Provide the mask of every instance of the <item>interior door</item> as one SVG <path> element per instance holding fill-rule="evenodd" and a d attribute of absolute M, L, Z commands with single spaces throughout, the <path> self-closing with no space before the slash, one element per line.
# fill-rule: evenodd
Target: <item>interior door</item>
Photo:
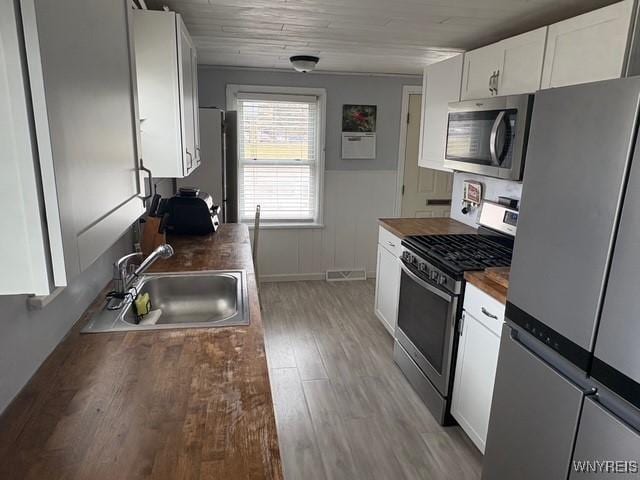
<path fill-rule="evenodd" d="M 409 114 L 407 128 L 401 212 L 401 217 L 449 217 L 452 191 L 452 173 L 419 167 L 418 162 L 422 94 L 409 94 Z"/>
<path fill-rule="evenodd" d="M 640 100 L 640 77 L 539 91 L 535 99 L 518 227 L 511 270 L 508 300 L 526 314 L 520 324 L 524 327 L 531 317 L 549 327 L 557 337 L 551 344 L 558 344 L 563 355 L 582 368 L 587 368 L 594 339 L 596 326 L 623 187 L 636 129 L 638 104 Z M 507 317 L 514 321 L 520 321 L 508 312 Z"/>
<path fill-rule="evenodd" d="M 640 458 L 640 433 L 624 423 L 594 399 L 588 397 L 585 402 L 580 423 L 569 479 L 611 480 L 618 479 L 629 480 L 638 478 Z"/>
<path fill-rule="evenodd" d="M 482 474 L 482 480 L 536 480 L 547 479 L 559 480 L 566 479 L 569 469 L 577 426 L 584 396 L 582 390 L 552 368 L 512 337 L 512 329 L 505 324 L 502 334 Z"/>

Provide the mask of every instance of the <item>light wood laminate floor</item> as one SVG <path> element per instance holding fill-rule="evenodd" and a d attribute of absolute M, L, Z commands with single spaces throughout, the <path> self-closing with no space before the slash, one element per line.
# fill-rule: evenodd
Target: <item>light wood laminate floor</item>
<path fill-rule="evenodd" d="M 481 455 L 459 427 L 440 427 L 392 361 L 392 338 L 373 313 L 375 283 L 371 281 L 338 282 L 310 281 L 301 282 L 263 283 L 261 290 L 267 354 L 276 413 L 276 420 L 285 478 L 289 480 L 360 479 L 400 480 L 405 479 L 452 480 L 480 479 Z"/>

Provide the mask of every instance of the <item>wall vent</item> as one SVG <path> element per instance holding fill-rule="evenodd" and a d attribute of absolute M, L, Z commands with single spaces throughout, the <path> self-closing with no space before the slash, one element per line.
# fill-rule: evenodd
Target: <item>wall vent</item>
<path fill-rule="evenodd" d="M 363 268 L 358 270 L 326 270 L 326 281 L 343 281 L 362 280 L 366 280 L 366 272 Z"/>

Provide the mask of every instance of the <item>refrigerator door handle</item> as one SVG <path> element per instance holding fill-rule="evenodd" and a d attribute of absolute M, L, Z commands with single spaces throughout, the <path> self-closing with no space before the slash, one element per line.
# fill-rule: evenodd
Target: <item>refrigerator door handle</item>
<path fill-rule="evenodd" d="M 519 345 L 548 366 L 552 368 L 560 375 L 570 382 L 585 395 L 594 395 L 598 390 L 593 387 L 592 383 L 586 379 L 584 372 L 578 369 L 572 364 L 538 340 L 534 338 L 529 342 L 522 339 L 520 335 L 529 335 L 526 331 L 511 327 L 510 330 L 510 338 Z"/>

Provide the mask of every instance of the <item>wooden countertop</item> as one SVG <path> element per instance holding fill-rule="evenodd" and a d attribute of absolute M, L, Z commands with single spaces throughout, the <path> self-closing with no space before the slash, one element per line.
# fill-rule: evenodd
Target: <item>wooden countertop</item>
<path fill-rule="evenodd" d="M 469 234 L 476 233 L 476 229 L 450 218 L 380 218 L 379 224 L 395 235 L 401 237 L 415 235 L 459 234 Z"/>
<path fill-rule="evenodd" d="M 178 237 L 169 239 L 177 254 L 153 266 L 155 271 L 182 271 L 220 269 L 245 269 L 248 275 L 251 324 L 245 327 L 106 333 L 80 335 L 79 331 L 92 311 L 102 306 L 103 296 L 99 296 L 0 418 L 0 478 L 7 479 L 168 479 L 198 478 L 225 479 L 283 479 L 264 345 L 263 330 L 252 263 L 248 229 L 243 225 L 223 225 L 216 234 L 205 237 Z"/>
<path fill-rule="evenodd" d="M 499 301 L 505 305 L 508 291 L 509 279 L 509 268 L 491 268 L 483 271 L 465 272 L 464 276 L 465 280 Z"/>

